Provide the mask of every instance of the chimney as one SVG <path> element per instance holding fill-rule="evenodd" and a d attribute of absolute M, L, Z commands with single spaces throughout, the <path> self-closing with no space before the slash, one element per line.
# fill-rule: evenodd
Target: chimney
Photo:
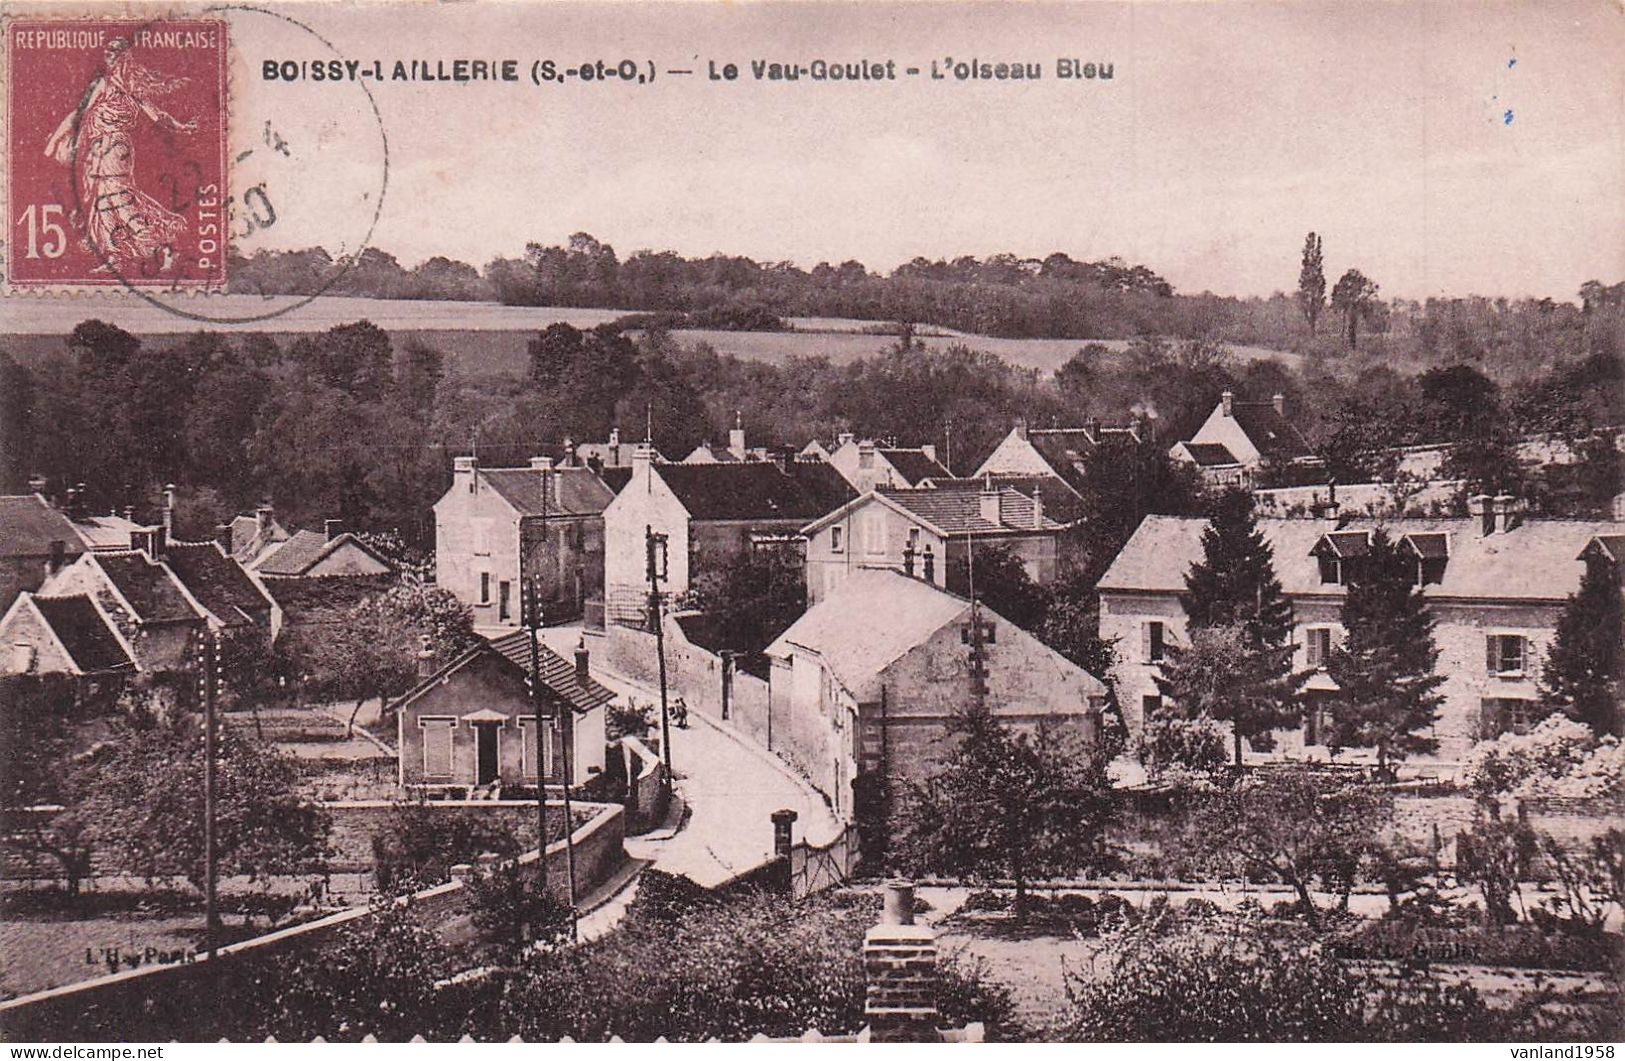
<path fill-rule="evenodd" d="M 863 957 L 866 982 L 865 1011 L 871 1042 L 940 1042 L 936 1002 L 937 976 L 937 950 L 934 930 L 928 925 L 915 923 L 913 913 L 914 885 L 907 881 L 887 882 L 880 921 L 865 934 Z"/>
<path fill-rule="evenodd" d="M 215 529 L 214 540 L 228 556 L 233 555 L 233 529 L 230 523 L 221 523 Z"/>
<path fill-rule="evenodd" d="M 48 484 L 46 479 L 41 475 L 37 473 L 31 475 L 27 482 L 28 489 L 30 493 L 43 496 Z"/>
<path fill-rule="evenodd" d="M 1473 495 L 1468 500 L 1468 509 L 1470 516 L 1479 521 L 1481 535 L 1487 536 L 1495 532 L 1495 522 L 1494 499 L 1485 494 Z"/>
<path fill-rule="evenodd" d="M 736 421 L 734 426 L 729 432 L 728 451 L 740 461 L 746 460 L 746 439 L 742 424 L 741 414 L 736 410 Z"/>
<path fill-rule="evenodd" d="M 1222 415 L 1227 418 L 1232 417 L 1233 415 L 1234 393 L 1227 389 L 1221 393 L 1220 400 L 1221 398 Z"/>
<path fill-rule="evenodd" d="M 430 645 L 430 638 L 423 634 L 420 638 L 420 647 L 417 657 L 417 674 L 420 679 L 426 679 L 432 676 L 436 672 L 435 659 L 434 653 Z"/>
<path fill-rule="evenodd" d="M 554 462 L 551 457 L 543 456 L 539 456 L 530 458 L 529 467 L 534 470 L 551 471 L 554 466 Z"/>
<path fill-rule="evenodd" d="M 934 462 L 937 461 L 937 451 L 934 444 L 925 444 L 921 446 L 921 451 L 926 458 Z"/>
<path fill-rule="evenodd" d="M 1033 506 L 1033 529 L 1042 531 L 1044 524 L 1044 512 L 1041 487 L 1035 486 L 1032 498 Z"/>
<path fill-rule="evenodd" d="M 992 484 L 990 475 L 985 477 L 979 495 L 979 513 L 982 519 L 997 525 L 1002 524 L 1001 513 L 1001 492 Z"/>
<path fill-rule="evenodd" d="M 915 569 L 916 553 L 912 544 L 905 544 L 903 552 L 903 565 L 905 575 L 911 578 L 915 576 Z"/>
<path fill-rule="evenodd" d="M 653 463 L 654 447 L 648 441 L 634 446 L 631 464 L 634 479 L 639 476 L 640 468 L 645 474 Z"/>
<path fill-rule="evenodd" d="M 1100 433 L 1100 422 L 1098 417 L 1091 415 L 1085 419 L 1085 432 L 1091 441 L 1098 444 Z"/>
<path fill-rule="evenodd" d="M 473 494 L 476 490 L 476 474 L 478 466 L 477 458 L 473 456 L 459 456 L 454 458 L 453 467 L 453 476 L 454 484 L 466 484 L 466 491 Z"/>
<path fill-rule="evenodd" d="M 573 438 L 569 436 L 565 436 L 562 441 L 562 452 L 560 462 L 561 466 L 570 467 L 577 466 L 576 453 L 576 444 Z"/>
<path fill-rule="evenodd" d="M 258 532 L 262 535 L 269 534 L 275 521 L 275 510 L 271 503 L 267 500 L 256 509 L 256 523 Z"/>
<path fill-rule="evenodd" d="M 579 639 L 574 653 L 575 671 L 576 678 L 579 683 L 585 684 L 589 676 L 589 653 L 586 647 L 583 634 Z"/>
<path fill-rule="evenodd" d="M 925 581 L 935 583 L 935 557 L 931 546 L 928 542 L 924 549 L 923 556 L 923 577 Z"/>
<path fill-rule="evenodd" d="M 65 543 L 61 540 L 51 540 L 48 545 L 47 574 L 54 574 L 65 565 Z"/>
<path fill-rule="evenodd" d="M 1016 437 L 1024 441 L 1028 439 L 1028 426 L 1025 419 L 1017 422 L 1014 428 L 1014 433 Z"/>
<path fill-rule="evenodd" d="M 166 484 L 163 490 L 163 508 L 161 516 L 162 525 L 169 538 L 173 540 L 175 536 L 174 521 L 176 508 L 177 490 L 176 485 L 172 482 Z"/>
<path fill-rule="evenodd" d="M 68 489 L 67 498 L 66 514 L 70 520 L 77 521 L 83 519 L 86 494 L 85 484 L 81 482 Z"/>
<path fill-rule="evenodd" d="M 141 552 L 154 561 L 160 560 L 164 556 L 167 538 L 165 528 L 161 525 L 135 529 L 130 532 L 131 548 Z"/>
<path fill-rule="evenodd" d="M 342 519 L 326 519 L 324 522 L 324 537 L 329 543 L 344 533 L 344 524 Z"/>
<path fill-rule="evenodd" d="M 1521 507 L 1519 503 L 1519 499 L 1512 495 L 1496 495 L 1492 501 L 1494 508 L 1494 523 L 1496 532 L 1505 533 L 1514 529 L 1518 526 Z"/>
<path fill-rule="evenodd" d="M 1272 397 L 1272 402 L 1275 412 L 1280 416 L 1285 416 L 1285 396 L 1281 393 L 1275 393 Z"/>
<path fill-rule="evenodd" d="M 854 434 L 850 431 L 841 431 L 837 437 L 837 448 L 850 444 L 854 441 Z"/>
<path fill-rule="evenodd" d="M 122 516 L 125 521 L 129 523 L 134 523 L 134 518 L 135 510 L 134 506 L 126 505 L 122 511 Z"/>

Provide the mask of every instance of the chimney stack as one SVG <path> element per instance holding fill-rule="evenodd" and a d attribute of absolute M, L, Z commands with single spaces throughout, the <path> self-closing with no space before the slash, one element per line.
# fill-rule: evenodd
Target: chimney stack
<path fill-rule="evenodd" d="M 476 475 L 478 464 L 477 458 L 473 456 L 459 456 L 454 458 L 453 467 L 453 474 L 454 484 L 466 484 L 466 491 L 473 494 L 476 490 Z"/>
<path fill-rule="evenodd" d="M 1227 418 L 1233 417 L 1234 393 L 1227 389 L 1221 393 L 1221 399 L 1222 415 Z"/>
<path fill-rule="evenodd" d="M 633 469 L 633 478 L 638 477 L 640 469 L 646 473 L 653 462 L 654 448 L 650 442 L 644 442 L 634 446 L 631 465 Z"/>
<path fill-rule="evenodd" d="M 1085 432 L 1091 441 L 1098 444 L 1100 433 L 1100 422 L 1098 417 L 1091 415 L 1085 419 Z"/>
<path fill-rule="evenodd" d="M 263 502 L 256 510 L 256 523 L 258 532 L 262 535 L 269 534 L 275 521 L 275 509 L 268 500 Z"/>
<path fill-rule="evenodd" d="M 214 539 L 226 555 L 231 556 L 233 552 L 233 529 L 229 522 L 216 525 Z"/>
<path fill-rule="evenodd" d="M 340 519 L 326 519 L 324 522 L 324 537 L 329 543 L 344 533 L 344 522 Z"/>
<path fill-rule="evenodd" d="M 841 431 L 837 437 L 837 448 L 853 443 L 855 437 L 851 431 Z"/>
<path fill-rule="evenodd" d="M 931 546 L 928 542 L 924 548 L 923 557 L 923 576 L 925 581 L 935 583 L 935 557 Z"/>
<path fill-rule="evenodd" d="M 423 634 L 420 638 L 420 648 L 417 658 L 417 674 L 420 679 L 426 679 L 432 676 L 436 671 L 434 654 L 430 642 L 430 638 Z"/>
<path fill-rule="evenodd" d="M 554 462 L 551 457 L 543 456 L 539 456 L 530 458 L 529 467 L 534 470 L 551 471 L 554 466 Z"/>
<path fill-rule="evenodd" d="M 1033 506 L 1033 529 L 1042 531 L 1044 524 L 1044 512 L 1041 488 L 1035 485 L 1032 498 Z"/>
<path fill-rule="evenodd" d="M 984 478 L 979 495 L 979 513 L 982 519 L 997 525 L 1002 525 L 1001 512 L 1001 492 L 992 484 L 990 474 Z"/>
<path fill-rule="evenodd" d="M 865 933 L 863 956 L 866 981 L 865 1014 L 870 1030 L 870 1042 L 940 1042 L 936 1002 L 937 976 L 937 950 L 934 930 L 928 925 L 916 924 L 913 915 L 914 885 L 907 881 L 889 881 L 886 886 L 880 922 Z"/>
<path fill-rule="evenodd" d="M 1024 441 L 1028 439 L 1029 435 L 1028 425 L 1025 420 L 1019 420 L 1014 427 L 1014 433 L 1016 437 Z"/>
<path fill-rule="evenodd" d="M 1281 393 L 1275 393 L 1272 397 L 1272 403 L 1277 414 L 1284 417 L 1285 415 L 1285 396 Z"/>
<path fill-rule="evenodd" d="M 151 560 L 155 561 L 163 559 L 167 541 L 165 528 L 161 525 L 135 529 L 130 532 L 131 548 L 144 554 Z"/>
<path fill-rule="evenodd" d="M 1505 533 L 1516 528 L 1520 511 L 1519 499 L 1512 495 L 1503 494 L 1496 496 L 1491 500 L 1494 507 L 1494 525 L 1497 533 Z"/>
<path fill-rule="evenodd" d="M 742 425 L 741 415 L 736 409 L 736 418 L 735 425 L 729 432 L 728 450 L 735 458 L 741 461 L 746 460 L 746 437 Z"/>
<path fill-rule="evenodd" d="M 172 482 L 166 484 L 163 490 L 163 508 L 161 516 L 162 525 L 169 538 L 173 540 L 175 536 L 174 522 L 176 509 L 177 491 L 176 485 Z"/>
<path fill-rule="evenodd" d="M 46 478 L 36 472 L 29 478 L 27 483 L 29 492 L 33 494 L 37 494 L 43 497 L 48 484 Z"/>
<path fill-rule="evenodd" d="M 589 653 L 586 647 L 583 634 L 579 639 L 574 653 L 575 673 L 578 682 L 585 684 L 589 676 Z"/>

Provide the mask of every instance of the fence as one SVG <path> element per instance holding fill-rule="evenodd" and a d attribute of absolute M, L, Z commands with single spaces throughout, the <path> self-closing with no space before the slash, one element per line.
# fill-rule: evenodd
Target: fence
<path fill-rule="evenodd" d="M 813 845 L 803 840 L 792 845 L 789 855 L 789 890 L 792 898 L 799 899 L 826 889 L 840 885 L 851 879 L 858 867 L 860 857 L 858 831 L 855 825 L 848 824 L 835 838 L 825 845 Z"/>

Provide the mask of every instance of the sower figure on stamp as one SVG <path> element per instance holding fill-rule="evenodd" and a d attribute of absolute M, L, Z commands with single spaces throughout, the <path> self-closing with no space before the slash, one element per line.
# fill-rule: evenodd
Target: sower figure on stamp
<path fill-rule="evenodd" d="M 132 133 L 140 115 L 174 132 L 189 133 L 198 128 L 195 121 L 180 121 L 153 102 L 185 85 L 187 78 L 165 78 L 134 61 L 128 39 L 113 39 L 106 50 L 104 70 L 89 86 L 79 108 L 65 116 L 45 145 L 45 155 L 74 170 L 80 196 L 71 221 L 84 235 L 88 248 L 104 260 L 96 272 L 134 270 L 149 262 L 160 272 L 172 265 L 174 241 L 187 230 L 186 220 L 137 188 Z"/>

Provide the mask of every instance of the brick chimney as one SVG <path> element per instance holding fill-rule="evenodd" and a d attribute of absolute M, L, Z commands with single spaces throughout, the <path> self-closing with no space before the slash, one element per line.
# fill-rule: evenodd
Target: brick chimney
<path fill-rule="evenodd" d="M 579 639 L 574 653 L 575 673 L 578 682 L 585 684 L 589 676 L 589 653 L 586 647 L 583 634 Z"/>
<path fill-rule="evenodd" d="M 1014 433 L 1018 439 L 1027 440 L 1029 435 L 1028 425 L 1024 419 L 1016 423 L 1014 427 Z"/>
<path fill-rule="evenodd" d="M 324 537 L 329 543 L 344 533 L 344 522 L 340 519 L 326 519 L 324 522 Z"/>
<path fill-rule="evenodd" d="M 1494 533 L 1496 518 L 1494 508 L 1494 499 L 1485 493 L 1473 496 L 1468 499 L 1468 509 L 1470 516 L 1478 520 L 1481 536 L 1487 536 Z"/>
<path fill-rule="evenodd" d="M 1033 529 L 1040 530 L 1044 527 L 1044 512 L 1041 488 L 1036 486 L 1032 497 L 1033 507 Z"/>
<path fill-rule="evenodd" d="M 161 517 L 161 521 L 166 533 L 172 541 L 175 537 L 175 530 L 174 525 L 177 503 L 177 486 L 172 482 L 166 484 L 163 490 L 163 503 Z"/>
<path fill-rule="evenodd" d="M 532 470 L 551 471 L 554 467 L 554 460 L 550 457 L 544 456 L 530 457 L 529 466 Z"/>
<path fill-rule="evenodd" d="M 267 499 L 255 510 L 257 529 L 262 536 L 269 534 L 275 521 L 275 509 Z"/>
<path fill-rule="evenodd" d="M 847 445 L 853 442 L 855 437 L 851 431 L 841 431 L 837 437 L 837 448 Z"/>
<path fill-rule="evenodd" d="M 1496 533 L 1505 533 L 1516 528 L 1520 522 L 1521 508 L 1518 498 L 1512 495 L 1503 494 L 1495 496 L 1492 500 L 1494 516 L 1494 525 Z"/>
<path fill-rule="evenodd" d="M 866 932 L 863 953 L 866 982 L 865 1014 L 870 1030 L 870 1042 L 940 1042 L 935 996 L 937 987 L 937 949 L 934 930 L 928 925 L 915 923 L 913 912 L 914 885 L 907 881 L 889 881 L 886 886 L 880 922 Z"/>
<path fill-rule="evenodd" d="M 1227 389 L 1221 393 L 1220 397 L 1223 417 L 1233 417 L 1234 393 Z"/>
<path fill-rule="evenodd" d="M 1092 415 L 1086 418 L 1084 426 L 1085 432 L 1091 441 L 1098 444 L 1100 433 L 1100 422 L 1098 417 Z"/>
<path fill-rule="evenodd" d="M 925 581 L 935 583 L 935 557 L 931 546 L 928 542 L 924 549 L 922 557 L 923 569 L 923 577 Z"/>
<path fill-rule="evenodd" d="M 31 475 L 27 482 L 28 489 L 30 493 L 39 495 L 43 497 L 48 484 L 46 478 L 36 472 L 35 474 Z"/>
<path fill-rule="evenodd" d="M 435 665 L 435 656 L 430 644 L 429 636 L 425 635 L 420 637 L 420 647 L 417 657 L 417 674 L 420 679 L 426 679 L 433 676 L 437 669 Z"/>
<path fill-rule="evenodd" d="M 135 529 L 130 532 L 131 548 L 141 552 L 154 561 L 162 559 L 166 551 L 167 537 L 165 528 L 161 525 Z"/>
<path fill-rule="evenodd" d="M 742 425 L 741 415 L 736 409 L 736 418 L 734 427 L 729 431 L 728 442 L 728 450 L 735 458 L 742 461 L 746 459 L 746 437 Z"/>
<path fill-rule="evenodd" d="M 1275 393 L 1272 397 L 1272 402 L 1275 412 L 1280 416 L 1285 416 L 1285 396 L 1281 393 Z"/>
<path fill-rule="evenodd" d="M 653 462 L 654 448 L 650 442 L 644 442 L 634 446 L 631 463 L 633 479 L 639 477 L 640 472 L 647 473 Z"/>
<path fill-rule="evenodd" d="M 979 513 L 982 519 L 997 525 L 1002 524 L 1001 513 L 1001 492 L 992 484 L 990 475 L 985 477 L 979 495 Z"/>

